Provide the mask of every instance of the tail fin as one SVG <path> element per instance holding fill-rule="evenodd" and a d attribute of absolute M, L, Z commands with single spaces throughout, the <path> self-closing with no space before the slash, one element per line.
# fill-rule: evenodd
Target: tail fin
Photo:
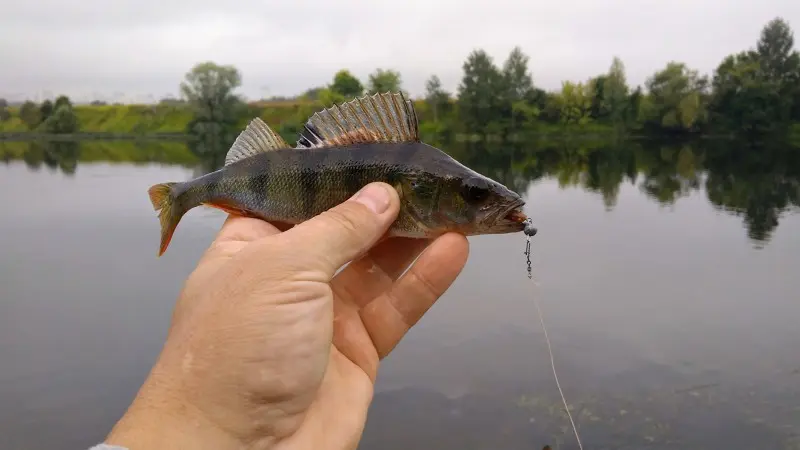
<path fill-rule="evenodd" d="M 176 228 L 185 211 L 177 210 L 172 187 L 178 183 L 172 182 L 168 182 L 151 186 L 148 191 L 153 208 L 159 212 L 159 217 L 161 229 L 161 241 L 158 256 L 163 255 L 169 244 Z"/>

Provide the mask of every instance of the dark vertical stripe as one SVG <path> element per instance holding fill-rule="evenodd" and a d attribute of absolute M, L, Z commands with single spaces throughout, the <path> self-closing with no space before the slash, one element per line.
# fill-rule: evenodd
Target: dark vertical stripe
<path fill-rule="evenodd" d="M 292 198 L 291 202 L 295 204 L 295 210 L 307 218 L 332 206 L 329 202 L 343 200 L 333 197 L 344 190 L 348 197 L 356 192 L 367 183 L 378 180 L 393 184 L 397 182 L 396 175 L 399 168 L 417 166 L 424 163 L 426 151 L 435 151 L 420 143 L 409 142 L 407 143 L 368 143 L 341 147 L 301 150 L 294 150 L 296 158 L 296 179 L 288 185 L 295 195 L 280 192 L 280 197 L 287 199 Z M 333 167 L 344 170 L 333 173 Z"/>
<path fill-rule="evenodd" d="M 302 212 L 305 217 L 309 217 L 314 214 L 315 204 L 319 190 L 318 181 L 320 178 L 320 173 L 318 170 L 308 169 L 308 168 L 301 173 L 300 183 L 301 187 L 300 198 L 302 202 Z"/>
<path fill-rule="evenodd" d="M 325 162 L 329 149 L 311 149 L 309 150 L 295 150 L 300 151 L 307 152 L 304 157 L 300 174 L 300 184 L 301 190 L 299 198 L 302 203 L 301 209 L 305 217 L 310 217 L 316 212 L 316 203 L 321 189 L 325 189 L 321 182 L 322 178 L 322 171 L 325 170 Z"/>
<path fill-rule="evenodd" d="M 344 186 L 347 193 L 351 195 L 356 193 L 358 191 L 366 184 L 365 177 L 364 164 L 352 164 L 350 170 L 344 175 Z"/>
<path fill-rule="evenodd" d="M 395 164 L 393 160 L 396 156 L 392 153 L 396 149 L 395 144 L 381 143 L 374 143 L 370 144 L 363 144 L 353 150 L 354 167 L 351 184 L 360 188 L 369 183 L 375 181 L 383 181 L 391 184 L 393 181 L 391 174 L 395 172 L 392 168 Z"/>
<path fill-rule="evenodd" d="M 381 179 L 382 171 L 378 170 L 375 164 L 367 164 L 363 163 L 358 165 L 358 170 L 354 174 L 354 184 L 357 184 L 361 188 L 373 181 L 389 181 L 385 179 Z"/>
<path fill-rule="evenodd" d="M 246 177 L 244 185 L 245 185 L 247 191 L 244 196 L 244 207 L 251 210 L 264 209 L 265 207 L 268 194 L 268 178 L 266 174 L 262 172 L 263 173 L 253 173 Z M 258 209 L 258 204 L 263 205 Z"/>

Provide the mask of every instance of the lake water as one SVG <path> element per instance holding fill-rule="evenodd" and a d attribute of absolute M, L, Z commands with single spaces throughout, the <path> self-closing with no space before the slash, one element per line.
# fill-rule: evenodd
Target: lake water
<path fill-rule="evenodd" d="M 731 148 L 729 144 L 633 144 L 612 148 L 562 143 L 534 148 L 456 148 L 453 155 L 523 193 L 539 231 L 532 241 L 534 275 L 539 287 L 527 280 L 523 236 L 471 237 L 471 257 L 461 277 L 382 365 L 361 449 L 539 449 L 548 443 L 555 449 L 577 449 L 556 388 L 533 298 L 539 298 L 552 342 L 559 377 L 586 449 L 670 448 L 759 449 L 800 448 L 800 214 L 800 149 L 785 147 Z M 0 387 L 0 449 L 81 449 L 101 441 L 135 394 L 162 346 L 176 294 L 224 219 L 218 211 L 195 209 L 184 218 L 167 254 L 157 260 L 158 224 L 145 191 L 156 182 L 186 179 L 206 170 L 180 143 L 109 143 L 57 144 L 0 142 Z"/>

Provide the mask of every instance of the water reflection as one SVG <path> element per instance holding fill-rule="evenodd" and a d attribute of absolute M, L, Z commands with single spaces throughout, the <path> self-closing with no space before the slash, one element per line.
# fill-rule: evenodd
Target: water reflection
<path fill-rule="evenodd" d="M 761 146 L 741 146 L 729 141 L 709 141 L 686 143 L 666 143 L 647 141 L 632 141 L 614 144 L 585 142 L 493 143 L 433 142 L 464 163 L 520 192 L 525 192 L 530 184 L 547 177 L 556 178 L 562 188 L 575 187 L 598 193 L 607 210 L 613 210 L 617 204 L 620 187 L 624 182 L 636 185 L 645 196 L 663 206 L 672 206 L 694 191 L 704 191 L 709 202 L 720 211 L 741 217 L 748 236 L 758 248 L 767 243 L 783 215 L 796 210 L 800 204 L 800 149 L 784 143 Z M 106 141 L 70 142 L 0 142 L 0 158 L 7 163 L 15 159 L 23 159 L 30 170 L 37 171 L 42 165 L 71 177 L 80 162 L 102 161 L 143 163 L 158 162 L 192 167 L 194 177 L 222 167 L 227 139 L 197 138 L 187 142 L 110 142 Z"/>
<path fill-rule="evenodd" d="M 34 172 L 39 171 L 43 165 L 52 171 L 61 173 L 69 177 L 74 176 L 80 163 L 122 163 L 139 165 L 156 163 L 194 167 L 198 165 L 199 158 L 190 152 L 186 144 L 180 141 L 172 140 L 115 141 L 103 140 L 77 141 L 57 141 L 34 140 L 30 141 L 0 141 L 0 160 L 6 165 L 15 160 L 23 160 L 28 168 Z"/>
<path fill-rule="evenodd" d="M 78 151 L 79 143 L 68 141 L 60 142 L 34 141 L 28 143 L 22 158 L 29 169 L 33 171 L 38 171 L 43 165 L 53 171 L 59 170 L 63 173 L 69 176 L 74 175 L 78 162 Z M 3 158 L 7 161 L 11 158 Z"/>
<path fill-rule="evenodd" d="M 542 231 L 535 240 L 534 267 L 541 285 L 532 292 L 542 300 L 562 384 L 587 448 L 799 448 L 800 363 L 796 352 L 799 280 L 794 273 L 799 260 L 798 217 L 781 217 L 797 205 L 798 151 L 785 146 L 733 149 L 726 143 L 651 143 L 538 142 L 530 145 L 440 144 L 460 160 L 526 194 Z M 218 229 L 223 217 L 211 209 L 187 215 L 169 253 L 156 261 L 158 224 L 144 190 L 153 183 L 190 177 L 220 167 L 222 153 L 179 142 L 92 141 L 68 145 L 39 142 L 0 142 L 0 198 L 13 207 L 0 214 L 0 448 L 86 448 L 100 440 L 128 405 L 161 348 L 175 298 L 185 278 Z M 525 271 L 522 241 L 516 235 L 471 238 L 470 260 L 460 278 L 383 364 L 361 449 L 437 448 L 442 450 L 576 448 L 556 390 Z M 773 244 L 758 251 L 749 248 L 740 220 L 754 241 Z"/>

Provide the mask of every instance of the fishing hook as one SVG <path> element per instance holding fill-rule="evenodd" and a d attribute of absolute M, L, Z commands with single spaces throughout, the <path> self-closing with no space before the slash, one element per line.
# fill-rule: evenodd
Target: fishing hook
<path fill-rule="evenodd" d="M 527 266 L 528 278 L 532 280 L 532 265 L 530 257 L 531 251 L 531 237 L 535 236 L 538 232 L 537 228 L 533 227 L 531 218 L 527 218 L 523 223 L 525 224 L 524 233 L 526 236 L 526 249 L 524 253 L 527 258 Z"/>

